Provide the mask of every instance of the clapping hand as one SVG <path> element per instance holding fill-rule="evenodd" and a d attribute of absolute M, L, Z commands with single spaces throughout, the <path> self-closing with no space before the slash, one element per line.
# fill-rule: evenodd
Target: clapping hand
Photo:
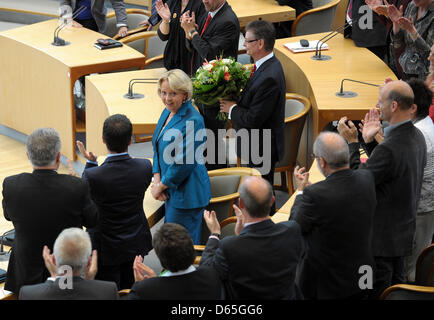
<path fill-rule="evenodd" d="M 203 216 L 205 221 L 208 228 L 211 233 L 216 233 L 220 234 L 221 231 L 219 222 L 218 221 L 215 211 L 212 211 L 204 210 L 204 214 Z"/>
<path fill-rule="evenodd" d="M 85 280 L 94 280 L 96 274 L 98 269 L 97 266 L 97 251 L 93 249 L 91 257 L 90 264 L 88 264 L 84 277 Z"/>
<path fill-rule="evenodd" d="M 383 15 L 387 16 L 387 5 L 383 5 L 382 1 L 380 0 L 365 0 L 365 3 L 375 12 L 379 15 Z"/>
<path fill-rule="evenodd" d="M 152 278 L 157 276 L 153 269 L 152 269 L 144 264 L 143 265 L 143 260 L 142 256 L 138 255 L 140 256 L 136 256 L 133 265 L 133 267 L 135 282 L 141 281 L 145 279 Z"/>
<path fill-rule="evenodd" d="M 243 214 L 240 208 L 234 204 L 233 207 L 235 213 L 237 218 L 236 226 L 234 231 L 236 235 L 239 235 L 244 227 L 245 221 L 244 215 Z"/>
<path fill-rule="evenodd" d="M 398 24 L 401 28 L 405 30 L 409 33 L 413 34 L 417 32 L 413 22 L 413 18 L 411 17 L 408 18 L 402 17 L 398 19 Z"/>
<path fill-rule="evenodd" d="M 366 143 L 370 143 L 378 133 L 382 132 L 382 130 L 379 113 L 378 112 L 376 108 L 371 108 L 367 114 L 366 112 L 365 118 L 363 121 L 363 129 L 361 130 L 364 142 Z"/>
<path fill-rule="evenodd" d="M 303 191 L 305 188 L 311 184 L 309 181 L 309 172 L 306 172 L 306 170 L 303 166 L 303 168 L 299 168 L 299 166 L 296 166 L 294 170 L 294 176 L 297 188 L 299 191 Z"/>
<path fill-rule="evenodd" d="M 387 14 L 391 21 L 395 24 L 397 24 L 399 19 L 399 18 L 403 17 L 403 13 L 404 11 L 402 4 L 399 9 L 399 10 L 392 4 L 393 5 L 388 4 L 387 9 Z M 387 1 L 386 2 L 387 4 Z"/>
<path fill-rule="evenodd" d="M 338 123 L 338 127 L 337 128 L 339 133 L 347 142 L 348 143 L 354 143 L 358 142 L 358 134 L 357 129 L 353 122 L 352 121 L 347 119 L 346 115 L 340 119 Z M 345 122 L 348 120 L 348 126 Z"/>
<path fill-rule="evenodd" d="M 170 21 L 171 17 L 171 13 L 167 3 L 165 3 L 163 4 L 162 0 L 158 0 L 155 5 L 155 9 L 156 9 L 159 15 L 162 19 L 164 21 L 167 23 Z"/>
<path fill-rule="evenodd" d="M 51 254 L 50 249 L 46 246 L 43 247 L 43 252 L 42 254 L 45 265 L 50 274 L 50 275 L 52 278 L 56 278 L 57 274 L 57 267 L 54 263 L 54 254 Z"/>
<path fill-rule="evenodd" d="M 80 152 L 87 160 L 95 162 L 96 160 L 97 162 L 97 157 L 93 152 L 89 152 L 85 149 L 84 145 L 81 141 L 77 140 L 76 144 Z"/>

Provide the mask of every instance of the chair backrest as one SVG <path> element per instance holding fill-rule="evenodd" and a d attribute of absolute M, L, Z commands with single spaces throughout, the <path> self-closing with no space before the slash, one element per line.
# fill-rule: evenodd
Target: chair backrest
<path fill-rule="evenodd" d="M 410 285 L 402 284 L 398 284 L 388 288 L 382 293 L 381 298 L 383 300 L 434 300 L 434 287 L 422 286 Z"/>
<path fill-rule="evenodd" d="M 148 19 L 150 15 L 150 12 L 146 10 L 135 8 L 128 8 L 126 10 L 128 22 L 128 29 L 133 30 L 139 27 L 139 23 L 143 21 Z M 116 17 L 114 11 L 112 11 L 106 14 L 106 27 L 105 34 L 109 37 L 113 37 L 117 34 L 118 30 Z"/>
<path fill-rule="evenodd" d="M 211 189 L 211 195 L 212 197 L 208 206 L 206 209 L 210 211 L 215 210 L 218 221 L 220 222 L 233 215 L 233 205 L 235 200 L 239 197 L 238 190 L 243 178 L 247 176 L 261 176 L 260 172 L 256 169 L 244 167 L 235 167 L 231 168 L 219 169 L 209 171 L 208 174 L 210 179 Z M 202 243 L 205 244 L 210 234 L 208 229 L 204 220 L 202 221 Z"/>
<path fill-rule="evenodd" d="M 432 244 L 425 248 L 419 255 L 416 264 L 416 275 L 415 284 L 422 286 L 434 286 L 434 244 Z"/>
<path fill-rule="evenodd" d="M 306 119 L 311 106 L 310 101 L 305 97 L 297 94 L 287 93 L 286 98 L 287 98 L 285 108 L 285 151 L 283 159 L 276 164 L 276 168 L 286 167 L 295 165 L 297 157 L 300 141 Z"/>
<path fill-rule="evenodd" d="M 221 229 L 221 238 L 222 238 L 236 234 L 235 233 L 235 226 L 237 221 L 237 217 L 235 216 L 231 216 L 221 221 L 220 225 Z"/>
<path fill-rule="evenodd" d="M 337 7 L 340 1 L 340 0 L 318 0 L 313 2 L 314 8 L 306 11 L 299 15 L 294 22 L 292 28 L 292 36 L 299 36 L 309 34 L 325 32 L 331 31 L 333 25 Z M 320 5 L 316 8 L 315 5 Z"/>

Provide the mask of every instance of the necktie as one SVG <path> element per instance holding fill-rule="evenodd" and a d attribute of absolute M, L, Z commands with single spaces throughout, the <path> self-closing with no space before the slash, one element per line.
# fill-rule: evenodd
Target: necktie
<path fill-rule="evenodd" d="M 256 70 L 256 64 L 254 64 L 252 70 L 250 77 L 251 78 Z"/>
<path fill-rule="evenodd" d="M 354 1 L 350 0 L 347 12 L 349 18 L 352 19 L 352 8 L 353 2 Z"/>
<path fill-rule="evenodd" d="M 202 36 L 207 27 L 211 20 L 212 19 L 211 14 L 208 14 L 208 16 L 205 23 L 201 33 L 200 36 Z"/>

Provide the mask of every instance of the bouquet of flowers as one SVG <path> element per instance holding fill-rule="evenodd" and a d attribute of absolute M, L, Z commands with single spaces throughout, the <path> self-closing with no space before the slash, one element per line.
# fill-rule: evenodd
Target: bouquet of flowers
<path fill-rule="evenodd" d="M 193 87 L 193 97 L 195 101 L 207 105 L 212 105 L 216 103 L 221 99 L 235 100 L 239 95 L 245 86 L 251 74 L 251 70 L 245 67 L 234 59 L 232 58 L 222 58 L 206 62 L 197 71 L 195 75 L 192 79 Z M 221 120 L 227 120 L 227 113 L 219 113 L 217 118 Z"/>

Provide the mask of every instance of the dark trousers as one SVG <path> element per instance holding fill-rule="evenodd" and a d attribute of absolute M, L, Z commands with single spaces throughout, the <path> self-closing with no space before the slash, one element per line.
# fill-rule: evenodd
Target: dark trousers
<path fill-rule="evenodd" d="M 373 285 L 373 289 L 370 295 L 370 299 L 379 299 L 384 290 L 393 285 L 406 283 L 405 261 L 405 257 L 374 257 L 375 261 L 374 280 Z"/>
<path fill-rule="evenodd" d="M 85 28 L 98 32 L 99 30 L 97 25 L 94 19 L 93 18 L 91 19 L 87 19 L 83 20 L 75 19 L 75 21 L 79 23 Z"/>
<path fill-rule="evenodd" d="M 95 279 L 99 280 L 110 281 L 117 283 L 118 290 L 126 289 L 130 289 L 135 282 L 133 269 L 133 265 L 134 259 L 130 260 L 117 265 L 98 265 L 98 271 Z"/>

